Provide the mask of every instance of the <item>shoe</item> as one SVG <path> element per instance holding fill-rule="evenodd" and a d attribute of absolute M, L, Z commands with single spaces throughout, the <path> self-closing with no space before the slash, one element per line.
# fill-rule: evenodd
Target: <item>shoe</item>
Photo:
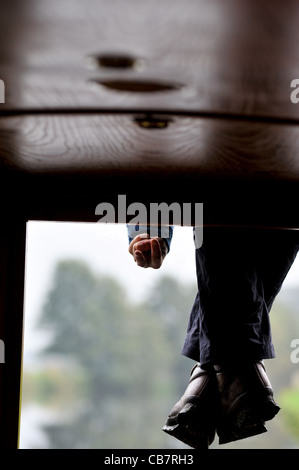
<path fill-rule="evenodd" d="M 191 371 L 189 383 L 182 397 L 174 406 L 169 414 L 165 425 L 162 430 L 175 437 L 191 447 L 198 449 L 207 449 L 214 440 L 216 433 L 217 418 L 219 411 L 219 394 L 214 370 L 208 372 L 202 369 L 199 364 L 196 364 Z"/>
<path fill-rule="evenodd" d="M 219 437 L 219 444 L 223 444 L 245 438 L 257 435 L 266 432 L 265 421 L 271 420 L 279 412 L 280 408 L 274 400 L 272 387 L 263 364 L 261 361 L 237 368 L 225 368 L 223 369 L 219 366 L 214 366 L 220 394 L 221 408 L 220 418 L 217 427 L 217 433 Z"/>

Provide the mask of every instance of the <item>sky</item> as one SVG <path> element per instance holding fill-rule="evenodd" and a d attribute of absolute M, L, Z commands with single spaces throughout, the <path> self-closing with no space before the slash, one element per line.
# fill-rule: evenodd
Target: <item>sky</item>
<path fill-rule="evenodd" d="M 50 288 L 56 264 L 61 259 L 78 259 L 87 262 L 95 273 L 114 275 L 126 289 L 131 299 L 135 301 L 141 300 L 150 286 L 165 274 L 171 274 L 184 283 L 196 283 L 193 236 L 191 227 L 177 227 L 173 239 L 170 253 L 166 257 L 162 266 L 159 270 L 139 268 L 128 251 L 128 238 L 125 224 L 83 223 L 43 222 L 28 222 L 27 230 L 25 292 L 24 325 L 25 329 L 24 356 L 25 361 L 39 346 L 39 342 L 43 340 L 42 336 L 38 337 L 34 331 L 34 323 L 43 305 L 46 295 Z"/>

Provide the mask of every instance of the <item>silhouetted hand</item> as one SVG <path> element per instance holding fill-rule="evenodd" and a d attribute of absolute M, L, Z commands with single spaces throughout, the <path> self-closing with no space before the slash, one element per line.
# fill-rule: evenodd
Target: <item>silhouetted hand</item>
<path fill-rule="evenodd" d="M 138 266 L 145 268 L 150 267 L 154 269 L 159 269 L 161 266 L 166 255 L 168 251 L 167 245 L 164 239 L 159 237 L 150 238 L 148 234 L 140 234 L 134 238 L 131 242 L 129 246 L 129 252 L 133 257 Z"/>

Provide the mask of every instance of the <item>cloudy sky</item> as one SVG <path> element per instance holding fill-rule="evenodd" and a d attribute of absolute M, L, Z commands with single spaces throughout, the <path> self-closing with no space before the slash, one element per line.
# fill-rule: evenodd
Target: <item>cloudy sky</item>
<path fill-rule="evenodd" d="M 42 307 L 46 295 L 51 285 L 56 264 L 60 259 L 78 259 L 86 261 L 95 272 L 113 275 L 123 284 L 131 298 L 136 301 L 140 300 L 150 285 L 163 275 L 172 274 L 183 282 L 195 282 L 194 244 L 193 243 L 192 228 L 186 227 L 176 229 L 172 244 L 171 252 L 166 258 L 160 270 L 144 269 L 137 266 L 128 252 L 128 240 L 126 226 L 121 225 L 94 223 L 63 223 L 29 222 L 27 228 L 26 271 L 25 302 L 25 340 L 24 357 L 35 348 L 42 339 L 37 338 L 33 329 L 34 322 Z"/>

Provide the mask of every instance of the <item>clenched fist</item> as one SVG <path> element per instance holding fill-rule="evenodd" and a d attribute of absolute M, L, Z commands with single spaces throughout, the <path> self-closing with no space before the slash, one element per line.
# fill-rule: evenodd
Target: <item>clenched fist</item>
<path fill-rule="evenodd" d="M 150 267 L 154 269 L 159 269 L 161 266 L 166 255 L 168 251 L 167 244 L 163 238 L 158 237 L 150 238 L 148 234 L 142 234 L 135 237 L 131 242 L 129 246 L 129 251 L 137 265 L 146 268 Z"/>

